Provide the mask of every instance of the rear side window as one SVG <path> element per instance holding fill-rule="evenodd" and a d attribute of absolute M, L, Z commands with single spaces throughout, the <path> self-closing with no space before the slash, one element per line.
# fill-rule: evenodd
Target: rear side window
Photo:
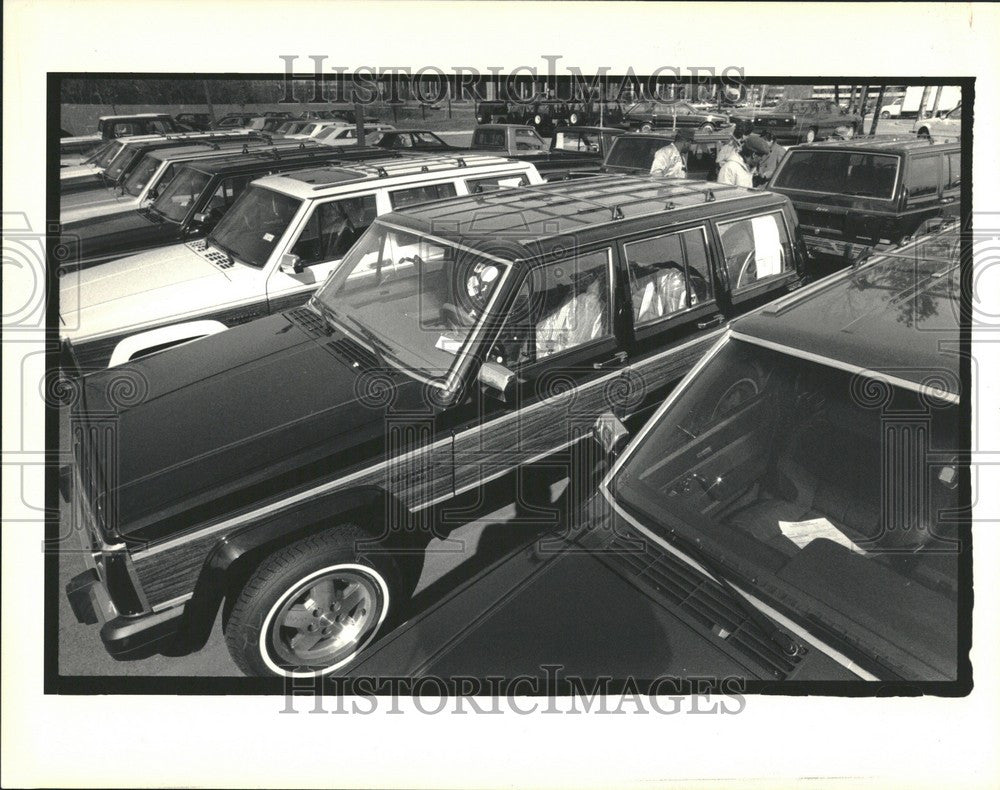
<path fill-rule="evenodd" d="M 907 172 L 906 182 L 910 197 L 916 197 L 934 195 L 938 192 L 939 176 L 939 164 L 941 157 L 916 157 L 910 160 Z"/>
<path fill-rule="evenodd" d="M 477 130 L 475 133 L 475 145 L 506 147 L 506 136 L 504 130 L 487 129 L 485 130 Z"/>
<path fill-rule="evenodd" d="M 633 308 L 633 317 L 637 326 L 656 321 L 711 299 L 712 288 L 708 270 L 708 255 L 704 232 L 699 228 L 627 244 L 625 246 Z"/>
<path fill-rule="evenodd" d="M 393 209 L 398 209 L 416 204 L 455 196 L 457 192 L 454 183 L 449 182 L 441 184 L 426 185 L 390 192 L 390 199 Z"/>
<path fill-rule="evenodd" d="M 886 199 L 892 197 L 899 161 L 897 156 L 833 151 L 793 151 L 787 154 L 788 161 L 776 178 L 773 186 L 832 194 L 841 194 Z"/>
<path fill-rule="evenodd" d="M 469 193 L 474 194 L 481 193 L 487 191 L 492 191 L 503 188 L 523 186 L 528 184 L 528 179 L 526 175 L 522 174 L 511 174 L 513 175 L 494 176 L 476 179 L 470 179 L 466 182 Z"/>
<path fill-rule="evenodd" d="M 961 158 L 959 153 L 954 153 L 948 155 L 944 161 L 948 169 L 945 180 L 945 189 L 954 189 L 960 187 L 961 183 Z"/>
<path fill-rule="evenodd" d="M 618 138 L 607 155 L 606 164 L 610 166 L 626 167 L 649 171 L 651 167 L 656 151 L 669 144 L 669 140 L 645 138 Z"/>
<path fill-rule="evenodd" d="M 792 253 L 783 219 L 780 214 L 775 213 L 724 223 L 718 225 L 722 242 L 730 286 L 734 292 L 754 285 L 769 278 L 779 276 L 793 270 L 794 266 Z"/>

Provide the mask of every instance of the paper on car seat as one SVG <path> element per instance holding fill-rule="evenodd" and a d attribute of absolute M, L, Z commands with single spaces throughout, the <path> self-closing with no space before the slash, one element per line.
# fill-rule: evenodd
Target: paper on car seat
<path fill-rule="evenodd" d="M 822 517 L 798 522 L 779 521 L 779 527 L 783 535 L 793 541 L 799 549 L 804 548 L 814 539 L 825 538 L 837 543 L 852 551 L 863 555 L 867 553 L 855 544 L 826 518 Z"/>
<path fill-rule="evenodd" d="M 461 349 L 463 340 L 455 335 L 446 332 L 441 334 L 435 344 L 435 348 L 453 354 L 457 354 Z"/>
<path fill-rule="evenodd" d="M 770 215 L 751 218 L 755 251 L 756 276 L 758 280 L 781 273 L 781 257 L 782 253 L 777 224 L 774 217 Z"/>

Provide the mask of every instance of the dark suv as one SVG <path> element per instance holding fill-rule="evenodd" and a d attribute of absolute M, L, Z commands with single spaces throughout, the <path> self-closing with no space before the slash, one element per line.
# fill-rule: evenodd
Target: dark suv
<path fill-rule="evenodd" d="M 430 541 L 433 509 L 531 462 L 566 450 L 589 435 L 589 424 L 575 425 L 568 407 L 601 412 L 613 401 L 640 420 L 721 335 L 728 319 L 798 287 L 803 254 L 796 244 L 795 216 L 786 197 L 713 184 L 606 175 L 539 186 L 496 190 L 421 204 L 377 218 L 307 304 L 78 380 L 73 417 L 76 462 L 60 478 L 83 518 L 96 567 L 75 578 L 67 589 L 79 618 L 106 621 L 100 634 L 110 652 L 124 656 L 180 632 L 195 645 L 212 628 L 222 597 L 227 598 L 224 634 L 237 666 L 251 675 L 325 674 L 348 664 L 403 608 L 421 572 L 414 553 Z M 134 381 L 123 400 L 121 380 Z"/>
<path fill-rule="evenodd" d="M 874 139 L 796 146 L 789 150 L 772 179 L 770 188 L 791 198 L 797 211 L 807 246 L 817 256 L 853 261 L 882 243 L 896 244 L 911 236 L 918 235 L 945 219 L 958 217 L 960 213 L 961 167 L 961 144 L 908 139 Z"/>

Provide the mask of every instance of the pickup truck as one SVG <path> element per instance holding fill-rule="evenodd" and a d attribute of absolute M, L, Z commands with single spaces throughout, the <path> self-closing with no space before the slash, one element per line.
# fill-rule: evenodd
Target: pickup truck
<path fill-rule="evenodd" d="M 103 116 L 98 119 L 98 132 L 84 135 L 63 137 L 60 140 L 60 156 L 63 167 L 78 164 L 86 158 L 87 153 L 104 142 L 123 137 L 150 134 L 164 134 L 191 131 L 167 114 L 153 113 Z"/>
<path fill-rule="evenodd" d="M 489 152 L 531 162 L 546 180 L 560 179 L 583 173 L 598 173 L 603 161 L 603 154 L 588 147 L 584 150 L 578 143 L 575 148 L 559 147 L 561 134 L 572 134 L 570 128 L 561 128 L 551 144 L 547 144 L 531 126 L 511 124 L 484 124 L 475 128 L 470 149 L 477 152 Z"/>

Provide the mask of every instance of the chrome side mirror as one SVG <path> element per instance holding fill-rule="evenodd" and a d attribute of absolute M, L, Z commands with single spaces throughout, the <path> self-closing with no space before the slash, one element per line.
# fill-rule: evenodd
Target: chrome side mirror
<path fill-rule="evenodd" d="M 281 272 L 289 275 L 300 274 L 304 271 L 304 266 L 299 256 L 292 253 L 283 253 L 280 259 L 278 268 Z"/>
<path fill-rule="evenodd" d="M 511 403 L 514 398 L 514 392 L 516 381 L 516 374 L 501 364 L 493 362 L 484 362 L 480 368 L 477 377 L 483 393 L 503 403 Z"/>
<path fill-rule="evenodd" d="M 628 442 L 629 438 L 629 431 L 620 419 L 610 412 L 605 412 L 598 417 L 592 429 L 592 436 L 608 458 L 613 459 L 618 455 Z"/>

